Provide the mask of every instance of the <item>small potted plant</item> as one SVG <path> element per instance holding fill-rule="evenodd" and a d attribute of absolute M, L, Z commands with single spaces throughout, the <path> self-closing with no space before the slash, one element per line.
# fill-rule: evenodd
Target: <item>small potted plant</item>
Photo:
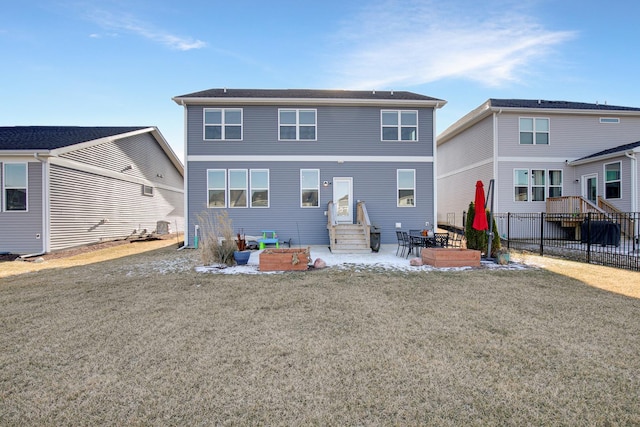
<path fill-rule="evenodd" d="M 502 246 L 501 247 L 495 250 L 494 253 L 494 259 L 495 257 L 497 263 L 501 265 L 507 265 L 510 261 L 510 255 L 509 251 L 506 247 Z"/>
<path fill-rule="evenodd" d="M 236 241 L 238 250 L 234 252 L 234 259 L 238 265 L 246 265 L 250 257 L 251 253 L 250 251 L 246 249 L 246 241 L 244 233 L 237 233 L 237 239 Z"/>

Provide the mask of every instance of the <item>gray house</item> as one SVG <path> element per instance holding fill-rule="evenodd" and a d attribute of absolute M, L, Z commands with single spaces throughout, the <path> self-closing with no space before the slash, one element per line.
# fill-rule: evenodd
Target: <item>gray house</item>
<path fill-rule="evenodd" d="M 631 143 L 640 139 L 640 108 L 626 107 L 595 103 L 537 100 L 507 99 L 490 99 L 463 117 L 439 135 L 437 143 L 437 178 L 439 188 L 451 188 L 457 191 L 440 191 L 438 199 L 438 222 L 462 225 L 462 213 L 473 199 L 476 181 L 481 180 L 487 185 L 490 179 L 495 179 L 495 212 L 507 213 L 565 212 L 569 209 L 585 211 L 638 211 L 639 188 L 637 159 L 638 143 Z"/>
<path fill-rule="evenodd" d="M 184 228 L 183 201 L 183 166 L 156 127 L 97 127 L 29 126 L 25 127 L 0 127 L 0 251 L 25 255 L 44 253 L 65 248 L 128 236 L 146 229 L 150 232 L 155 230 L 158 221 L 166 221 L 180 230 Z"/>
<path fill-rule="evenodd" d="M 369 227 L 378 226 L 383 244 L 396 241 L 395 229 L 424 228 L 426 221 L 433 225 L 436 210 L 435 153 L 434 137 L 435 111 L 447 102 L 411 92 L 378 91 L 213 89 L 174 97 L 174 101 L 184 107 L 185 123 L 186 207 L 187 237 L 190 245 L 194 245 L 194 234 L 201 218 L 223 210 L 227 210 L 237 232 L 259 236 L 263 230 L 275 231 L 279 239 L 303 245 L 329 244 L 334 251 L 368 251 Z"/>

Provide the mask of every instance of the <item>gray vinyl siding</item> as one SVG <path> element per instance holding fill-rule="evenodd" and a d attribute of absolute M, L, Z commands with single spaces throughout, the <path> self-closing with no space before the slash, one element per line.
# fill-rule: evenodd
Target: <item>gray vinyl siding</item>
<path fill-rule="evenodd" d="M 605 124 L 599 123 L 600 115 L 538 114 L 523 114 L 503 113 L 498 115 L 498 133 L 500 142 L 498 156 L 521 157 L 562 157 L 568 160 L 574 160 L 603 150 L 640 140 L 640 117 L 620 117 L 620 124 Z M 549 136 L 550 145 L 519 145 L 519 117 L 536 117 L 549 118 L 550 131 Z"/>
<path fill-rule="evenodd" d="M 470 128 L 460 133 L 437 147 L 438 194 L 438 223 L 452 222 L 458 226 L 462 226 L 462 213 L 468 210 L 469 203 L 474 200 L 476 181 L 482 180 L 486 190 L 493 175 L 493 152 L 493 116 L 489 116 Z"/>
<path fill-rule="evenodd" d="M 275 230 L 281 240 L 292 239 L 294 245 L 321 245 L 329 243 L 326 215 L 327 204 L 333 198 L 333 186 L 320 187 L 319 208 L 300 208 L 300 169 L 320 169 L 320 181 L 332 182 L 334 177 L 353 177 L 353 200 L 365 201 L 371 222 L 381 228 L 382 243 L 396 243 L 395 223 L 400 222 L 404 231 L 413 228 L 423 228 L 426 221 L 433 223 L 433 164 L 422 162 L 346 162 L 342 164 L 335 162 L 256 162 L 248 161 L 226 162 L 199 162 L 191 161 L 187 163 L 189 192 L 188 203 L 189 221 L 188 243 L 193 245 L 193 226 L 201 221 L 199 217 L 211 215 L 223 209 L 207 209 L 206 169 L 269 169 L 270 181 L 270 208 L 226 208 L 236 232 L 242 231 L 248 235 L 255 235 L 264 229 Z M 416 169 L 416 208 L 397 208 L 397 186 L 396 169 Z"/>
<path fill-rule="evenodd" d="M 437 166 L 438 176 L 464 168 L 481 161 L 493 158 L 493 117 L 489 116 L 472 127 L 462 132 L 451 139 L 441 144 L 437 148 L 438 165 Z"/>
<path fill-rule="evenodd" d="M 46 237 L 43 228 L 43 196 L 42 181 L 43 167 L 40 162 L 28 162 L 27 212 L 4 212 L 2 208 L 4 201 L 4 194 L 0 194 L 0 252 L 8 252 L 22 255 L 43 252 Z M 1 185 L 3 164 L 0 160 L 0 189 Z M 19 162 L 22 160 L 12 160 L 9 162 Z"/>
<path fill-rule="evenodd" d="M 50 171 L 51 250 L 55 250 L 129 236 L 144 229 L 150 232 L 155 231 L 157 221 L 165 220 L 170 222 L 172 230 L 184 228 L 183 217 L 183 193 L 181 188 L 174 190 L 155 188 L 153 197 L 143 195 L 141 185 L 136 182 L 131 182 L 71 169 L 51 164 Z"/>
<path fill-rule="evenodd" d="M 609 203 L 624 212 L 630 212 L 632 195 L 630 193 L 632 188 L 631 183 L 631 160 L 624 155 L 619 157 L 581 165 L 575 167 L 575 173 L 576 177 L 579 181 L 576 185 L 577 196 L 581 194 L 582 176 L 593 174 L 597 174 L 598 184 L 598 195 L 602 197 Z M 617 199 L 606 199 L 605 184 L 605 173 L 604 168 L 606 164 L 620 162 L 621 166 L 621 198 Z"/>
<path fill-rule="evenodd" d="M 433 155 L 433 108 L 383 108 L 385 109 L 418 110 L 418 142 L 381 141 L 380 107 L 327 106 L 317 107 L 317 141 L 278 141 L 278 112 L 279 108 L 301 108 L 308 109 L 314 107 L 290 105 L 291 106 L 252 106 L 243 108 L 243 141 L 204 141 L 203 136 L 203 109 L 208 107 L 196 106 L 187 106 L 188 139 L 187 156 L 202 155 L 275 155 L 279 154 L 314 155 L 340 154 L 347 155 L 407 156 L 414 155 L 429 156 Z"/>
<path fill-rule="evenodd" d="M 72 151 L 59 157 L 72 160 L 111 171 L 142 179 L 167 186 L 181 188 L 183 187 L 183 177 L 171 162 L 154 137 L 149 133 L 141 134 Z M 122 172 L 130 164 L 132 168 Z"/>

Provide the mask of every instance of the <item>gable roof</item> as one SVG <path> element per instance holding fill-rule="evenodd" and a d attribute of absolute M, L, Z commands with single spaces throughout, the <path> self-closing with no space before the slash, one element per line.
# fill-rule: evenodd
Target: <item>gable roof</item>
<path fill-rule="evenodd" d="M 15 127 L 0 127 L 0 150 L 51 150 L 66 147 L 80 143 L 118 135 L 148 128 L 149 127 L 84 127 L 62 126 L 17 126 Z"/>
<path fill-rule="evenodd" d="M 447 104 L 444 100 L 406 91 L 374 91 L 334 90 L 308 89 L 237 89 L 215 88 L 183 95 L 172 98 L 179 105 L 212 103 L 219 101 L 228 103 L 233 101 L 237 103 L 269 103 L 273 104 L 282 103 L 334 103 L 338 104 L 361 103 L 371 104 L 380 103 L 385 104 L 395 102 L 425 104 L 439 108 Z"/>
<path fill-rule="evenodd" d="M 586 163 L 593 161 L 605 159 L 611 157 L 615 157 L 620 155 L 626 152 L 633 151 L 640 151 L 634 149 L 640 148 L 640 141 L 631 143 L 625 144 L 598 152 L 578 159 L 570 162 L 569 164 L 574 165 Z"/>
<path fill-rule="evenodd" d="M 557 101 L 537 99 L 501 99 L 491 98 L 461 118 L 438 135 L 437 140 L 438 145 L 448 140 L 459 133 L 467 129 L 490 115 L 504 111 L 513 112 L 521 112 L 527 114 L 537 113 L 546 114 L 559 113 L 606 115 L 625 115 L 640 116 L 640 107 L 633 107 L 619 106 L 596 103 L 587 103 L 567 101 Z"/>

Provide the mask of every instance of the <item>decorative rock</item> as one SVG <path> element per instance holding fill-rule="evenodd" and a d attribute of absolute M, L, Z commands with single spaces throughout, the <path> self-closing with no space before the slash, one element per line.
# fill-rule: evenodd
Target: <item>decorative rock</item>
<path fill-rule="evenodd" d="M 40 257 L 38 259 L 37 257 L 34 261 L 34 263 L 41 263 L 45 261 L 44 258 Z"/>
<path fill-rule="evenodd" d="M 326 262 L 320 258 L 317 258 L 314 262 L 313 267 L 316 269 L 322 269 L 326 267 Z"/>
<path fill-rule="evenodd" d="M 410 265 L 413 266 L 423 266 L 423 263 L 421 258 L 412 258 L 410 261 Z"/>

